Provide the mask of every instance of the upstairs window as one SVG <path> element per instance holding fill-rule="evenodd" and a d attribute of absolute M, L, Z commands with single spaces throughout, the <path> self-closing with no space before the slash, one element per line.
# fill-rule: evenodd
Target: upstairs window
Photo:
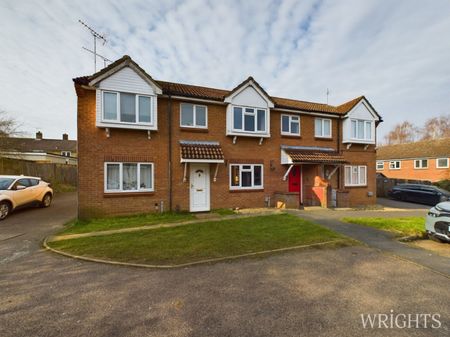
<path fill-rule="evenodd" d="M 199 128 L 207 128 L 207 107 L 202 105 L 197 105 L 185 103 L 181 103 L 180 108 L 180 126 L 184 127 Z"/>
<path fill-rule="evenodd" d="M 230 190 L 245 189 L 263 189 L 263 165 L 249 164 L 230 164 Z"/>
<path fill-rule="evenodd" d="M 67 157 L 71 157 L 71 151 L 61 151 L 61 156 Z"/>
<path fill-rule="evenodd" d="M 148 96 L 125 93 L 103 91 L 103 120 L 114 122 L 140 124 L 153 124 L 152 103 L 152 97 Z"/>
<path fill-rule="evenodd" d="M 389 169 L 391 170 L 400 169 L 401 167 L 401 162 L 399 161 L 390 161 L 389 164 Z"/>
<path fill-rule="evenodd" d="M 351 119 L 351 138 L 357 140 L 367 140 L 369 141 L 373 140 L 372 135 L 372 121 L 360 120 L 355 119 Z"/>
<path fill-rule="evenodd" d="M 233 106 L 233 131 L 236 131 L 250 133 L 266 133 L 266 126 L 267 110 L 265 109 L 251 108 L 247 107 Z"/>
<path fill-rule="evenodd" d="M 420 159 L 418 160 L 414 160 L 414 168 L 417 169 L 427 169 L 428 167 L 428 160 L 426 159 Z"/>
<path fill-rule="evenodd" d="M 105 163 L 105 192 L 144 192 L 153 191 L 153 163 L 117 163 Z"/>
<path fill-rule="evenodd" d="M 436 167 L 439 168 L 449 168 L 449 159 L 447 158 L 437 158 L 436 161 Z"/>
<path fill-rule="evenodd" d="M 331 119 L 317 118 L 315 118 L 315 137 L 326 138 L 331 138 Z"/>
<path fill-rule="evenodd" d="M 377 161 L 376 164 L 376 170 L 383 170 L 384 168 L 384 162 L 382 161 Z"/>
<path fill-rule="evenodd" d="M 291 115 L 281 115 L 281 134 L 284 135 L 292 135 L 299 136 L 300 134 L 300 118 L 299 116 Z"/>

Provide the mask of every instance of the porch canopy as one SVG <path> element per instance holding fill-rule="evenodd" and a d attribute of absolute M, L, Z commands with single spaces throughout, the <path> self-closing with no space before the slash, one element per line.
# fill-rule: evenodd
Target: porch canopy
<path fill-rule="evenodd" d="M 294 165 L 307 164 L 330 165 L 335 166 L 334 170 L 327 176 L 328 180 L 335 173 L 339 166 L 348 163 L 342 155 L 332 148 L 318 147 L 294 146 L 285 146 L 281 145 L 281 164 L 286 164 L 290 165 L 282 180 L 285 180 Z"/>
<path fill-rule="evenodd" d="M 180 140 L 180 147 L 181 163 L 186 163 L 190 162 L 197 163 L 224 163 L 224 155 L 221 147 L 219 142 L 205 141 L 194 141 Z"/>
<path fill-rule="evenodd" d="M 332 165 L 343 164 L 347 163 L 343 156 L 331 148 L 319 147 L 291 146 L 281 146 L 281 164 L 327 164 Z"/>

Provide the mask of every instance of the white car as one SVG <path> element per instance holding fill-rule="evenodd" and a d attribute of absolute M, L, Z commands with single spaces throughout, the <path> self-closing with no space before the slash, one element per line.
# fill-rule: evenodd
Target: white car
<path fill-rule="evenodd" d="M 4 219 L 16 208 L 28 205 L 38 204 L 42 207 L 49 207 L 51 204 L 53 196 L 53 191 L 49 183 L 43 181 L 37 177 L 1 175 L 0 178 L 0 220 Z"/>
<path fill-rule="evenodd" d="M 442 241 L 450 242 L 450 202 L 446 201 L 438 204 L 429 210 L 426 220 L 426 231 L 429 237 Z"/>

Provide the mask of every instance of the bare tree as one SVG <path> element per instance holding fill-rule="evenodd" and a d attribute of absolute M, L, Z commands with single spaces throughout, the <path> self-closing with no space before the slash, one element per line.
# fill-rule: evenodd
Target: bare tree
<path fill-rule="evenodd" d="M 414 125 L 407 121 L 402 122 L 402 123 L 395 125 L 393 129 L 385 136 L 385 142 L 387 145 L 400 144 L 406 143 L 413 142 L 418 138 L 419 133 L 419 129 Z"/>
<path fill-rule="evenodd" d="M 6 112 L 7 111 L 0 110 L 0 138 L 15 136 L 22 134 L 19 130 L 20 125 L 17 120 L 9 116 Z"/>
<path fill-rule="evenodd" d="M 421 131 L 421 140 L 429 140 L 434 139 L 445 138 L 450 137 L 450 114 L 442 115 L 438 117 L 431 118 L 426 121 Z"/>

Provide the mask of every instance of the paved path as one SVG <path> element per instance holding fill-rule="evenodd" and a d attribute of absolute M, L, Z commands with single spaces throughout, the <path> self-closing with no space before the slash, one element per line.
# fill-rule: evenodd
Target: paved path
<path fill-rule="evenodd" d="M 431 208 L 432 206 L 422 204 L 407 202 L 385 198 L 377 198 L 377 203 L 382 206 L 387 207 L 403 209 L 423 209 L 427 210 Z"/>
<path fill-rule="evenodd" d="M 337 249 L 312 250 L 279 254 L 261 258 L 242 259 L 230 262 L 171 270 L 154 270 L 106 265 L 75 260 L 50 253 L 39 248 L 40 239 L 63 225 L 75 212 L 74 197 L 67 196 L 55 201 L 55 206 L 47 210 L 24 211 L 0 224 L 0 235 L 22 234 L 30 242 L 27 254 L 0 263 L 0 337 L 56 336 L 103 336 L 108 337 L 121 336 L 191 336 L 200 337 L 223 336 L 397 336 L 448 336 L 450 332 L 450 304 L 449 279 L 426 268 L 380 253 L 376 250 L 362 246 Z M 391 308 L 396 313 L 439 313 L 442 324 L 441 329 L 363 329 L 360 317 L 362 313 L 391 313 Z M 25 238 L 17 237 L 0 242 L 2 258 L 5 252 L 13 254 Z M 16 243 L 3 250 L 5 242 Z"/>
<path fill-rule="evenodd" d="M 441 256 L 427 250 L 422 249 L 410 246 L 404 243 L 397 241 L 392 233 L 367 226 L 347 223 L 338 220 L 339 218 L 346 217 L 373 216 L 372 212 L 361 213 L 361 211 L 326 211 L 289 211 L 289 212 L 314 221 L 324 226 L 337 232 L 362 242 L 372 247 L 408 260 L 444 274 L 450 277 L 450 258 Z M 384 212 L 376 211 L 375 216 L 384 216 L 388 217 L 393 216 L 410 216 L 402 212 Z"/>

